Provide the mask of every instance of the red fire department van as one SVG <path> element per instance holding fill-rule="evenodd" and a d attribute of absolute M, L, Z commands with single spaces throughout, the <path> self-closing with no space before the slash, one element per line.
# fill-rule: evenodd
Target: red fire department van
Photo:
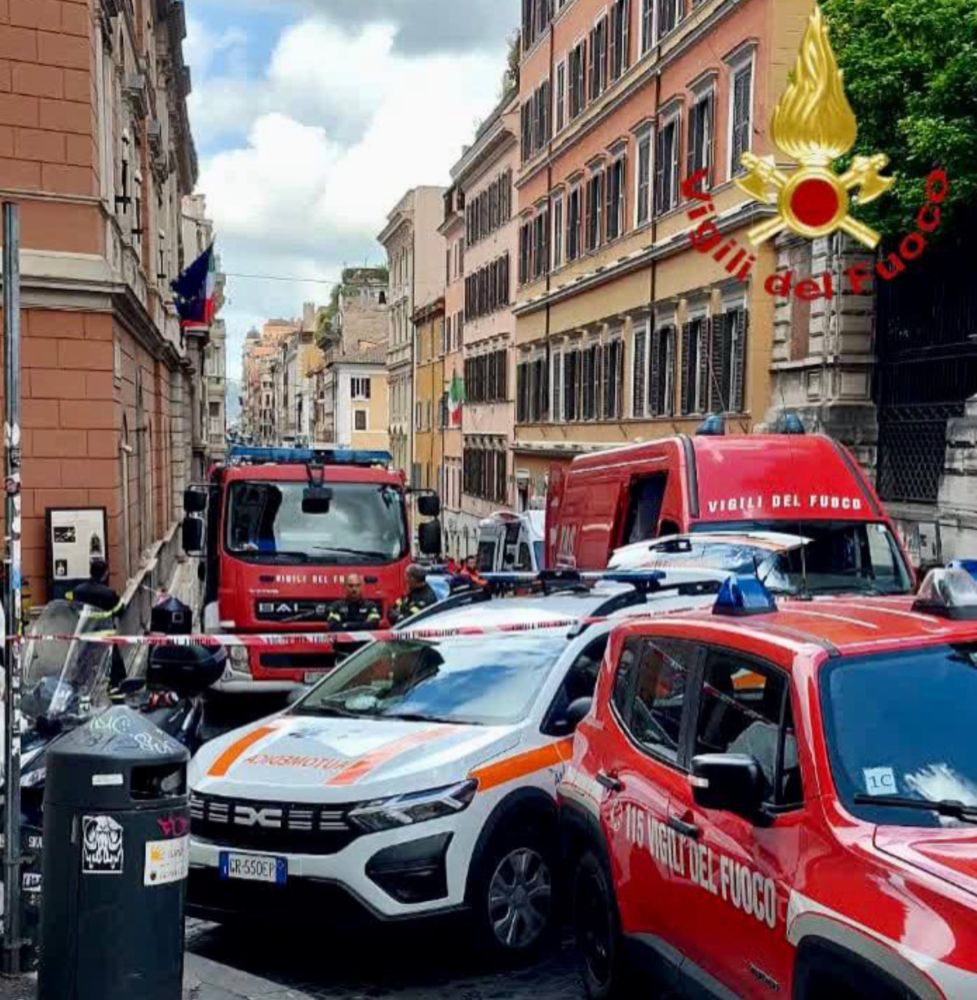
<path fill-rule="evenodd" d="M 641 970 L 696 996 L 852 1000 L 969 1000 L 977 995 L 977 745 L 973 738 L 973 706 L 977 697 L 977 586 L 963 569 L 933 570 L 915 603 L 905 598 L 776 604 L 755 578 L 727 581 L 712 610 L 651 617 L 613 630 L 591 710 L 576 731 L 572 759 L 559 787 L 563 835 L 571 872 L 572 911 L 585 982 L 592 1000 L 648 995 Z"/>
<path fill-rule="evenodd" d="M 345 575 L 355 572 L 364 578 L 364 598 L 379 603 L 383 617 L 406 591 L 405 572 L 411 561 L 411 539 L 405 474 L 389 469 L 392 459 L 386 452 L 237 447 L 232 449 L 227 465 L 213 468 L 206 489 L 190 488 L 184 499 L 187 516 L 184 525 L 184 551 L 202 556 L 200 572 L 203 588 L 201 619 L 204 630 L 211 633 L 258 634 L 322 631 L 332 603 L 342 598 Z M 217 688 L 226 691 L 288 691 L 336 665 L 334 653 L 308 644 L 282 642 L 271 646 L 230 646 L 228 674 Z M 423 523 L 419 531 L 419 548 L 430 555 L 440 550 L 440 525 L 436 520 Z M 426 517 L 438 517 L 441 508 L 437 496 L 426 494 L 418 497 L 418 510 Z"/>
<path fill-rule="evenodd" d="M 547 505 L 546 558 L 549 567 L 571 566 L 581 570 L 605 569 L 616 550 L 663 536 L 706 531 L 772 531 L 804 536 L 812 542 L 790 558 L 789 575 L 804 578 L 807 593 L 845 590 L 853 575 L 872 580 L 883 593 L 908 593 L 915 582 L 911 567 L 888 515 L 856 461 L 840 443 L 820 434 L 726 435 L 680 436 L 579 457 L 567 467 L 552 469 Z"/>

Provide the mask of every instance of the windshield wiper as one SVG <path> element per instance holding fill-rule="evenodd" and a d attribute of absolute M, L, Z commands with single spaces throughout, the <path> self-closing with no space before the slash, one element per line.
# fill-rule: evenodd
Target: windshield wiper
<path fill-rule="evenodd" d="M 385 553 L 372 551 L 366 551 L 355 549 L 319 546 L 315 546 L 312 551 L 324 553 L 330 553 L 340 555 L 349 555 L 358 557 L 369 560 L 376 559 L 389 560 L 391 557 Z"/>
<path fill-rule="evenodd" d="M 384 713 L 376 717 L 386 720 L 392 720 L 414 722 L 425 722 L 440 723 L 456 725 L 473 725 L 478 723 L 467 722 L 452 718 L 421 713 Z"/>
<path fill-rule="evenodd" d="M 977 805 L 968 805 L 958 800 L 934 800 L 916 799 L 899 796 L 874 796 L 858 792 L 854 797 L 854 802 L 859 805 L 878 806 L 936 812 L 940 815 L 961 819 L 970 822 L 977 823 Z"/>
<path fill-rule="evenodd" d="M 293 709 L 293 714 L 302 715 L 348 718 L 361 718 L 365 717 L 363 713 L 354 712 L 335 706 L 331 706 L 321 705 L 316 707 L 299 705 Z"/>

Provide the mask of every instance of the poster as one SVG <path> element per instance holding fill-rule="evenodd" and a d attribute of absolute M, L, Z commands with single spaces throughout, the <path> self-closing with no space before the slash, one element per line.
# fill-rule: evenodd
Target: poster
<path fill-rule="evenodd" d="M 66 592 L 79 583 L 89 579 L 92 559 L 107 560 L 106 516 L 104 508 L 55 509 L 49 507 L 46 511 L 48 554 L 48 572 L 50 593 L 55 597 L 63 597 Z"/>

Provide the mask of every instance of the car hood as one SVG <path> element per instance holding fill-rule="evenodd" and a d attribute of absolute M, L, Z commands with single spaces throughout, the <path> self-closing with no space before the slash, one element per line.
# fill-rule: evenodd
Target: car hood
<path fill-rule="evenodd" d="M 191 789 L 199 793 L 271 801 L 287 799 L 299 802 L 341 802 L 424 790 L 464 780 L 472 769 L 517 746 L 520 732 L 516 726 L 482 726 L 367 719 L 327 718 L 285 715 L 239 729 L 206 745 L 191 762 L 189 777 Z"/>
<path fill-rule="evenodd" d="M 875 832 L 874 842 L 877 849 L 890 856 L 912 865 L 932 875 L 943 879 L 972 894 L 977 896 L 977 826 L 964 827 L 923 829 L 918 828 L 880 827 Z"/>

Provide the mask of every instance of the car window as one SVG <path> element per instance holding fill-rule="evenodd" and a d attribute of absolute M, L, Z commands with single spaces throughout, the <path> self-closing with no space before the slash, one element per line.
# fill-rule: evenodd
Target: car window
<path fill-rule="evenodd" d="M 592 698 L 608 640 L 609 632 L 589 643 L 578 655 L 570 667 L 564 680 L 555 696 L 544 725 L 544 731 L 548 731 L 552 722 L 562 717 L 569 706 L 579 698 Z"/>
<path fill-rule="evenodd" d="M 638 479 L 631 485 L 628 510 L 622 542 L 625 545 L 657 537 L 658 523 L 664 497 L 667 475 L 662 473 Z"/>
<path fill-rule="evenodd" d="M 690 672 L 695 660 L 696 648 L 687 643 L 650 638 L 638 640 L 626 646 L 618 666 L 613 699 L 625 727 L 640 747 L 673 762 L 678 762 L 681 744 L 682 720 Z"/>
<path fill-rule="evenodd" d="M 533 572 L 533 566 L 532 553 L 528 544 L 522 541 L 518 547 L 518 555 L 514 569 L 519 572 Z"/>
<path fill-rule="evenodd" d="M 706 658 L 695 736 L 694 754 L 728 753 L 749 755 L 757 760 L 767 784 L 769 798 L 778 804 L 797 804 L 803 800 L 795 734 L 790 713 L 787 676 L 736 654 L 713 650 Z"/>

